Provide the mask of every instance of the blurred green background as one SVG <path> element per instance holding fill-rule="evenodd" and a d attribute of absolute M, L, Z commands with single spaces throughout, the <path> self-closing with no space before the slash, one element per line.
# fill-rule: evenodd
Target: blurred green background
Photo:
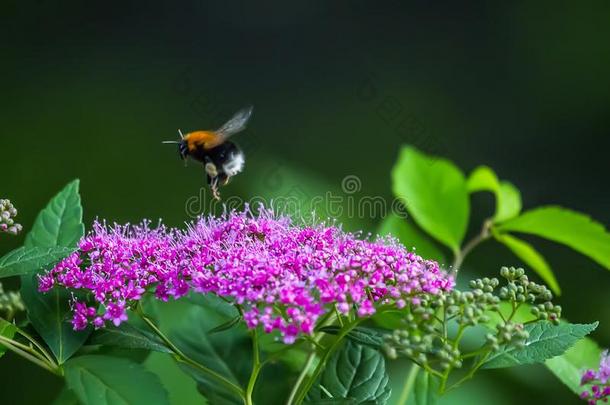
<path fill-rule="evenodd" d="M 204 173 L 194 163 L 184 169 L 174 148 L 159 141 L 177 139 L 177 127 L 185 131 L 217 127 L 242 105 L 253 104 L 256 108 L 249 130 L 237 139 L 247 154 L 247 169 L 222 191 L 225 198 L 295 194 L 306 198 L 339 190 L 346 175 L 359 176 L 361 194 L 392 199 L 389 174 L 401 144 L 412 143 L 427 152 L 448 157 L 466 171 L 484 163 L 521 189 L 525 208 L 554 203 L 587 213 L 606 225 L 610 223 L 610 192 L 607 181 L 610 122 L 610 2 L 433 3 L 429 2 L 374 1 L 158 2 L 85 2 L 50 0 L 7 0 L 1 5 L 0 123 L 0 196 L 10 198 L 20 210 L 19 218 L 26 231 L 49 198 L 70 180 L 79 176 L 87 224 L 97 217 L 120 222 L 162 218 L 172 226 L 188 220 L 187 200 L 207 213 L 208 196 L 198 199 Z M 590 260 L 553 243 L 535 241 L 556 272 L 564 294 L 558 300 L 570 321 L 602 323 L 593 336 L 601 345 L 610 346 L 609 273 Z M 475 397 L 480 403 L 578 403 L 577 399 L 542 367 L 521 367 L 510 371 L 483 372 L 446 402 L 470 404 Z M 0 387 L 4 403 L 34 404 L 51 402 L 59 390 L 62 381 L 8 353 L 0 364 Z M 490 275 L 502 265 L 519 264 L 505 248 L 487 242 L 464 263 L 468 275 Z M 161 373 L 175 403 L 190 403 L 197 399 L 193 383 L 176 372 L 170 359 L 152 355 L 146 365 Z M 477 195 L 473 202 L 472 233 L 493 209 L 492 196 Z M 347 228 L 374 232 L 381 218 L 344 218 Z M 23 238 L 0 238 L 0 253 L 20 245 Z"/>

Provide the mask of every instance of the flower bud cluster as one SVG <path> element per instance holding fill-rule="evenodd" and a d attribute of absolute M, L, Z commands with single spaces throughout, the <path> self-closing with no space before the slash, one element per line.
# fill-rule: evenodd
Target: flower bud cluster
<path fill-rule="evenodd" d="M 7 233 L 11 234 L 16 235 L 22 230 L 22 226 L 14 221 L 14 219 L 17 215 L 18 212 L 11 202 L 7 199 L 0 199 L 0 233 Z"/>
<path fill-rule="evenodd" d="M 502 300 L 517 303 L 515 304 L 527 303 L 532 305 L 531 313 L 539 320 L 548 320 L 555 324 L 558 324 L 561 316 L 561 307 L 552 303 L 553 296 L 550 290 L 545 286 L 529 280 L 522 268 L 506 267 L 501 268 L 501 276 L 505 278 L 508 282 L 506 286 L 500 289 L 499 296 Z M 541 302 L 535 306 L 536 302 Z"/>
<path fill-rule="evenodd" d="M 14 291 L 4 291 L 2 284 L 0 282 L 0 314 L 5 318 L 11 318 L 17 312 L 25 311 L 25 307 L 19 293 Z"/>
<path fill-rule="evenodd" d="M 561 307 L 551 304 L 552 295 L 546 286 L 531 282 L 521 269 L 503 267 L 500 274 L 506 281 L 506 285 L 501 286 L 498 278 L 482 278 L 473 280 L 469 283 L 470 291 L 462 291 L 455 289 L 432 296 L 423 297 L 412 300 L 411 305 L 405 310 L 404 327 L 386 335 L 384 348 L 387 355 L 392 358 L 403 356 L 410 358 L 421 366 L 430 366 L 443 372 L 449 369 L 462 367 L 463 359 L 477 356 L 467 353 L 463 356 L 459 346 L 461 338 L 467 328 L 482 325 L 495 328 L 486 335 L 486 343 L 472 353 L 496 351 L 502 347 L 511 346 L 520 348 L 525 345 L 529 336 L 524 324 L 513 320 L 522 303 L 533 306 L 531 312 L 535 317 L 531 322 L 549 320 L 555 323 L 559 321 Z M 448 335 L 449 325 L 458 327 L 454 337 Z M 503 301 L 509 303 L 510 313 L 506 313 L 506 306 L 502 306 Z"/>

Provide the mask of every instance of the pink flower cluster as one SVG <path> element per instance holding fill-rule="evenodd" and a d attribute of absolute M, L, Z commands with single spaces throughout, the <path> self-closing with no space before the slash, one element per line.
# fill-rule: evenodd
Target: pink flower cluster
<path fill-rule="evenodd" d="M 610 354 L 607 350 L 602 353 L 598 370 L 588 369 L 583 375 L 581 379 L 581 385 L 590 384 L 590 390 L 585 391 L 581 394 L 581 398 L 587 400 L 590 405 L 594 405 L 599 401 L 607 402 L 610 397 Z"/>
<path fill-rule="evenodd" d="M 63 260 L 47 274 L 40 277 L 40 290 L 45 292 L 57 285 L 71 289 L 86 291 L 98 305 L 91 305 L 75 299 L 73 325 L 75 329 L 83 329 L 91 322 L 97 329 L 109 321 L 117 325 L 127 319 L 126 309 L 149 291 L 161 300 L 178 299 L 193 291 L 197 293 L 212 293 L 230 300 L 241 307 L 247 327 L 254 328 L 260 325 L 267 333 L 279 329 L 286 343 L 291 343 L 301 334 L 311 334 L 319 318 L 335 307 L 344 315 L 353 311 L 359 317 L 370 316 L 376 311 L 375 304 L 391 304 L 400 308 L 419 299 L 422 294 L 435 294 L 452 289 L 455 282 L 432 261 L 425 260 L 390 239 L 363 240 L 334 226 L 297 226 L 287 217 L 277 216 L 262 207 L 257 215 L 248 210 L 229 213 L 220 218 L 211 217 L 201 218 L 184 231 L 159 226 L 153 229 L 146 223 L 139 226 L 106 226 L 96 222 L 92 232 L 79 242 L 79 250 Z"/>

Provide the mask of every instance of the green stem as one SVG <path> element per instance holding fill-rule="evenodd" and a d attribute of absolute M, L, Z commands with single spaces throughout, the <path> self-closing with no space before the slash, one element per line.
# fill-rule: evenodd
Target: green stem
<path fill-rule="evenodd" d="M 492 225 L 493 225 L 492 221 L 489 219 L 484 222 L 482 227 L 481 232 L 472 239 L 460 250 L 454 252 L 454 261 L 452 265 L 452 273 L 456 279 L 457 278 L 458 272 L 464 260 L 469 253 L 477 246 L 481 243 L 490 238 L 491 235 L 490 230 Z"/>
<path fill-rule="evenodd" d="M 219 382 L 232 391 L 245 401 L 245 394 L 242 388 L 218 373 L 192 359 L 185 354 L 170 341 L 154 323 L 154 322 L 145 315 L 139 306 L 135 308 L 138 314 L 150 328 L 172 351 L 178 360 L 195 368 L 206 374 Z"/>
<path fill-rule="evenodd" d="M 345 336 L 364 319 L 356 319 L 356 320 L 345 326 L 339 333 L 333 342 L 324 352 L 319 362 L 313 372 L 313 373 L 307 376 L 296 386 L 298 393 L 295 397 L 294 404 L 301 404 L 307 394 L 313 385 L 329 359 L 339 346 Z M 292 402 L 288 403 L 292 405 Z"/>
<path fill-rule="evenodd" d="M 253 366 L 249 381 L 247 386 L 245 400 L 246 405 L 253 405 L 252 396 L 257 379 L 260 372 L 262 368 L 262 364 L 260 360 L 260 355 L 258 341 L 258 336 L 257 329 L 253 329 L 252 332 L 253 363 Z"/>
<path fill-rule="evenodd" d="M 404 387 L 396 404 L 399 405 L 406 405 L 410 394 L 412 392 L 415 381 L 418 374 L 421 369 L 415 364 L 413 364 L 410 370 L 405 383 Z"/>
<path fill-rule="evenodd" d="M 20 329 L 17 329 L 17 333 L 18 333 L 24 337 L 34 345 L 44 356 L 48 361 L 49 363 L 55 367 L 58 367 L 58 364 L 56 363 L 54 358 L 45 350 L 43 346 L 39 343 L 31 336 L 27 333 Z"/>
<path fill-rule="evenodd" d="M 472 378 L 476 372 L 484 363 L 488 357 L 491 352 L 491 349 L 488 349 L 486 353 L 483 354 L 479 360 L 470 370 L 464 377 L 449 387 L 446 391 L 449 391 L 457 387 L 466 381 Z"/>
<path fill-rule="evenodd" d="M 288 405 L 293 404 L 295 399 L 315 360 L 317 353 L 316 349 L 320 346 L 320 341 L 324 335 L 324 333 L 319 331 L 314 334 L 313 341 L 316 343 L 312 345 L 314 350 L 310 352 L 293 388 L 286 403 Z M 329 311 L 320 321 L 315 329 L 317 330 L 325 325 L 333 323 L 336 315 Z"/>
<path fill-rule="evenodd" d="M 49 362 L 45 359 L 37 352 L 33 351 L 33 349 L 0 335 L 0 343 L 8 349 L 37 365 L 59 376 L 63 375 L 62 374 L 61 370 L 53 364 L 49 364 Z"/>

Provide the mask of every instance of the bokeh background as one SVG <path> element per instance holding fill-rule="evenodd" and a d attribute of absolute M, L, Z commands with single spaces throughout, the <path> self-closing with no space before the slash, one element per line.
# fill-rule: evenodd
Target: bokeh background
<path fill-rule="evenodd" d="M 521 189 L 525 208 L 554 203 L 588 213 L 603 224 L 610 225 L 610 190 L 608 186 L 610 117 L 610 2 L 540 2 L 453 3 L 386 1 L 280 1 L 86 2 L 51 0 L 7 0 L 1 5 L 0 122 L 0 196 L 10 198 L 20 210 L 19 220 L 27 230 L 48 199 L 72 178 L 80 177 L 87 224 L 97 217 L 120 222 L 161 218 L 172 226 L 190 219 L 186 201 L 200 203 L 199 211 L 208 212 L 209 194 L 201 194 L 203 171 L 193 163 L 184 169 L 174 147 L 159 143 L 177 138 L 176 129 L 190 130 L 217 127 L 242 105 L 253 104 L 256 108 L 249 130 L 237 140 L 247 152 L 247 169 L 222 191 L 225 197 L 299 195 L 305 198 L 340 189 L 345 175 L 359 176 L 361 194 L 392 199 L 389 174 L 401 144 L 412 144 L 429 153 L 445 156 L 467 171 L 486 163 Z M 610 346 L 610 273 L 592 261 L 553 243 L 535 240 L 554 268 L 564 292 L 558 300 L 569 320 L 602 323 L 593 336 L 602 345 Z M 482 373 L 445 402 L 482 403 L 578 403 L 577 399 L 542 367 L 536 366 Z M 3 403 L 26 404 L 50 403 L 60 389 L 62 381 L 8 353 L 0 363 L 0 389 Z M 198 403 L 194 384 L 175 370 L 170 360 L 154 354 L 145 364 L 161 374 L 175 403 Z M 490 275 L 502 265 L 520 264 L 505 248 L 489 243 L 479 247 L 464 265 L 468 275 Z M 480 195 L 473 199 L 472 233 L 493 209 L 492 196 Z M 374 232 L 381 218 L 340 218 L 347 228 Z M 23 238 L 0 238 L 0 253 L 20 245 Z"/>

